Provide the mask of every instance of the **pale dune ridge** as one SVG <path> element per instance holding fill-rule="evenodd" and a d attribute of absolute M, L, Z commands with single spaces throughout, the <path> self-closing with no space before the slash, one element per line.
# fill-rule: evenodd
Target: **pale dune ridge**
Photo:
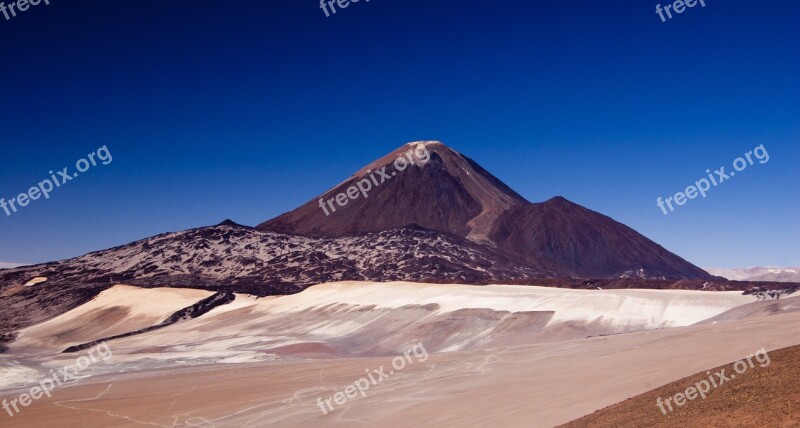
<path fill-rule="evenodd" d="M 34 326 L 21 330 L 14 345 L 15 349 L 27 348 L 56 350 L 60 351 L 72 345 L 83 343 L 136 330 L 160 323 L 175 312 L 213 294 L 209 291 L 189 289 L 161 288 L 147 289 L 123 285 L 118 285 L 102 292 L 92 300 L 66 313 Z"/>
<path fill-rule="evenodd" d="M 369 356 L 392 354 L 412 340 L 423 340 L 431 351 L 440 352 L 555 341 L 575 338 L 690 325 L 715 316 L 735 307 L 756 301 L 755 297 L 742 295 L 737 292 L 712 292 L 677 290 L 575 290 L 528 286 L 495 285 L 485 286 L 407 283 L 336 282 L 314 286 L 298 294 L 269 298 L 238 295 L 234 302 L 214 309 L 203 316 L 155 331 L 114 341 L 115 348 L 138 355 L 149 354 L 151 360 L 182 360 L 189 355 L 198 363 L 253 361 L 269 360 L 286 353 L 296 355 L 298 348 L 307 350 L 306 357 Z M 120 285 L 105 291 L 88 303 L 44 323 L 23 330 L 11 349 L 24 353 L 29 349 L 57 352 L 69 347 L 158 324 L 171 314 L 212 294 L 207 291 L 162 288 L 148 289 Z"/>
<path fill-rule="evenodd" d="M 401 282 L 378 283 L 349 281 L 318 285 L 298 294 L 284 297 L 279 301 L 274 301 L 273 305 L 288 309 L 318 307 L 334 303 L 344 303 L 354 305 L 373 305 L 383 308 L 397 308 L 407 305 L 439 304 L 441 312 L 450 312 L 462 309 L 488 309 L 496 311 L 522 312 L 527 311 L 554 311 L 555 315 L 549 324 L 574 321 L 587 322 L 603 321 L 618 327 L 635 326 L 643 328 L 657 328 L 689 325 L 737 306 L 756 301 L 754 297 L 744 295 L 740 292 L 708 292 L 688 290 L 577 290 L 546 287 L 503 285 L 476 286 L 468 285 L 448 285 Z"/>

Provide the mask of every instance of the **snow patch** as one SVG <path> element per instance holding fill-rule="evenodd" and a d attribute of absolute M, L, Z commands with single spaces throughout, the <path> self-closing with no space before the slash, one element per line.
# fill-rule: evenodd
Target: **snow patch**
<path fill-rule="evenodd" d="M 46 277 L 35 277 L 24 284 L 25 287 L 29 287 L 38 284 L 42 283 L 47 281 L 49 279 Z"/>

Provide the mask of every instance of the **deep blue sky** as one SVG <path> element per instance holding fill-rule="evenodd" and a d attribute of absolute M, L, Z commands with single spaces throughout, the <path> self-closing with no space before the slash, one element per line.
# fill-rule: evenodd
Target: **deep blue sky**
<path fill-rule="evenodd" d="M 710 0 L 662 24 L 651 0 L 583 1 L 481 1 L 363 0 L 327 19 L 315 0 L 156 1 L 152 0 L 78 1 L 52 0 L 6 21 L 0 14 L 0 197 L 11 198 L 104 144 L 113 154 L 113 163 L 95 168 L 8 218 L 0 211 L 0 261 L 35 262 L 71 257 L 160 233 L 217 223 L 227 217 L 251 226 L 293 208 L 341 181 L 357 169 L 408 141 L 435 138 L 468 155 L 533 202 L 561 195 L 631 226 L 668 249 L 701 266 L 800 265 L 800 172 L 800 3 L 795 0 L 758 2 Z M 655 204 L 656 197 L 674 194 L 705 175 L 704 170 L 725 165 L 762 143 L 771 155 L 768 164 L 753 166 L 710 192 L 708 199 L 694 199 L 665 217 Z"/>

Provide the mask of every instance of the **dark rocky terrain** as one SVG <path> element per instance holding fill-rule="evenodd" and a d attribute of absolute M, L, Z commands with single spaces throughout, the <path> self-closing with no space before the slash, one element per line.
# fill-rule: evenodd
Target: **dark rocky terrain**
<path fill-rule="evenodd" d="M 318 283 L 349 280 L 380 281 L 405 280 L 409 281 L 478 284 L 527 278 L 531 279 L 557 276 L 557 271 L 524 264 L 491 248 L 444 233 L 438 233 L 412 225 L 399 229 L 333 238 L 311 238 L 257 230 L 227 221 L 220 225 L 160 235 L 115 248 L 87 254 L 73 259 L 0 271 L 0 298 L 5 306 L 0 316 L 0 332 L 35 323 L 85 302 L 104 289 L 120 283 L 150 287 L 170 286 L 247 293 L 260 296 L 292 294 Z M 44 276 L 47 281 L 31 286 L 24 286 L 29 280 Z"/>

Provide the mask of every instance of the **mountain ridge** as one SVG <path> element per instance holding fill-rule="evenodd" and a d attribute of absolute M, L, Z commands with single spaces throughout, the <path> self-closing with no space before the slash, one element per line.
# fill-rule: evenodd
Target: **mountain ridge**
<path fill-rule="evenodd" d="M 704 268 L 710 273 L 731 280 L 766 281 L 787 282 L 800 282 L 800 267 L 755 266 L 746 268 Z"/>

